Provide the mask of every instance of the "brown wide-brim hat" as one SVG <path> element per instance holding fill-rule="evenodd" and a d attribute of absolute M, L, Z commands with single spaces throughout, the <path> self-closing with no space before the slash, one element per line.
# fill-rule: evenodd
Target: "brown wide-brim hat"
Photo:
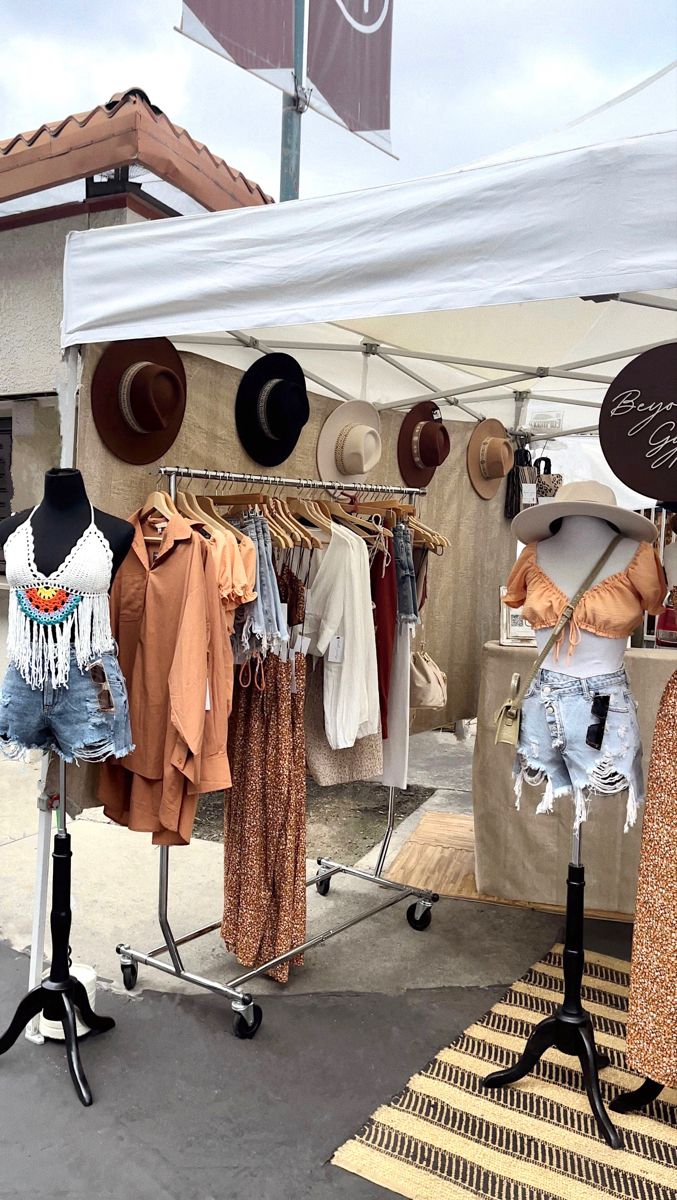
<path fill-rule="evenodd" d="M 170 341 L 162 338 L 112 342 L 104 351 L 94 371 L 91 388 L 91 406 L 93 419 L 102 441 L 117 458 L 134 465 L 144 465 L 162 459 L 176 439 L 184 418 L 186 402 L 186 375 L 181 357 Z"/>
<path fill-rule="evenodd" d="M 504 478 L 509 474 L 514 462 L 514 452 L 505 428 L 500 421 L 489 418 L 478 423 L 469 440 L 467 447 L 467 470 L 473 488 L 482 499 L 491 500 L 498 491 Z"/>
<path fill-rule="evenodd" d="M 405 484 L 418 488 L 426 487 L 431 481 L 437 468 L 441 466 L 450 453 L 451 443 L 449 433 L 443 420 L 442 413 L 438 405 L 432 401 L 422 401 L 409 410 L 402 422 L 398 438 L 398 462 L 401 476 Z"/>

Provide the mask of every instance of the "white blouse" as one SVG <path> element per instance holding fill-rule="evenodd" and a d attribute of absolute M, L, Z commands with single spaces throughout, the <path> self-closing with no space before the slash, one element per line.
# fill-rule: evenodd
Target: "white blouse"
<path fill-rule="evenodd" d="M 307 596 L 305 630 L 311 639 L 311 653 L 324 658 L 324 717 L 327 740 L 334 750 L 352 747 L 358 738 L 379 732 L 380 718 L 375 637 L 372 607 L 368 550 L 364 541 L 358 536 L 334 524 L 330 543 L 323 556 Z"/>

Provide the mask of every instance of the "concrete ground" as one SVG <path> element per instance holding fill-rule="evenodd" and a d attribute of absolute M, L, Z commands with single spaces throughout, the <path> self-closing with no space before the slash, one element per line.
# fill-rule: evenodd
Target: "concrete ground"
<path fill-rule="evenodd" d="M 124 940 L 145 951 L 161 940 L 156 921 L 158 852 L 145 835 L 131 834 L 91 811 L 70 825 L 73 842 L 73 959 L 95 965 L 100 981 L 97 1008 L 116 1017 L 116 1030 L 83 1043 L 83 1057 L 96 1098 L 92 1110 L 82 1110 L 71 1089 L 62 1044 L 33 1045 L 22 1038 L 0 1063 L 0 1095 L 4 1096 L 0 1196 L 4 1200 L 78 1200 L 93 1196 L 150 1200 L 234 1200 L 245 1195 L 261 1200 L 385 1197 L 388 1193 L 326 1164 L 334 1149 L 439 1049 L 481 1013 L 561 935 L 561 918 L 548 914 L 445 900 L 435 906 L 431 927 L 421 934 L 408 927 L 401 904 L 314 949 L 285 989 L 264 979 L 250 985 L 264 1010 L 263 1026 L 251 1043 L 232 1038 L 229 1003 L 142 966 L 135 994 L 123 992 L 115 946 Z M 26 985 L 36 847 L 35 799 L 39 765 L 0 763 L 0 1013 L 7 1022 Z M 214 842 L 198 841 L 171 853 L 170 915 L 177 935 L 220 917 L 224 851 Z M 433 790 L 423 809 L 470 811 L 470 747 L 447 734 L 424 734 L 412 739 L 412 782 Z M 379 902 L 384 893 L 359 881 L 339 878 L 325 899 L 309 888 L 308 931 L 328 928 Z M 240 970 L 214 934 L 184 947 L 187 969 L 223 982 Z M 611 953 L 628 953 L 629 928 L 595 923 L 589 930 L 589 945 Z M 420 818 L 421 809 L 402 822 L 393 839 L 393 855 Z M 362 862 L 373 865 L 375 849 Z"/>

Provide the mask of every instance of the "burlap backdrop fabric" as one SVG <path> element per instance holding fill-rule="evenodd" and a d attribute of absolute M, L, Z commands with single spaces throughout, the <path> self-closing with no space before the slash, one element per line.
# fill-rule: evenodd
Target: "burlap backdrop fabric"
<path fill-rule="evenodd" d="M 436 475 L 420 508 L 423 519 L 451 539 L 451 548 L 441 557 L 430 558 L 429 597 L 424 623 L 426 648 L 448 677 L 448 710 L 417 715 L 415 729 L 426 728 L 477 714 L 481 649 L 484 642 L 498 635 L 498 589 L 507 577 L 515 555 L 515 545 L 503 514 L 503 487 L 492 501 L 482 501 L 471 487 L 466 470 L 466 446 L 474 425 L 468 422 L 453 422 L 448 425 L 452 445 L 451 454 Z M 163 461 L 167 464 L 217 470 L 267 472 L 248 457 L 238 440 L 234 422 L 234 402 L 241 370 L 192 354 L 184 354 L 188 391 L 185 421 L 177 439 Z M 93 504 L 123 517 L 137 509 L 157 479 L 157 465 L 134 467 L 117 460 L 101 442 L 91 417 L 90 394 L 91 377 L 102 347 L 86 347 L 80 393 L 77 456 Z M 276 470 L 288 476 L 317 477 L 315 450 L 319 431 L 328 414 L 341 402 L 311 393 L 311 416 L 291 457 Z M 369 482 L 402 484 L 397 461 L 397 440 L 402 414 L 386 411 L 381 414 L 383 455 Z"/>
<path fill-rule="evenodd" d="M 488 895 L 537 903 L 564 904 L 565 882 L 572 841 L 572 806 L 567 799 L 556 801 L 553 814 L 534 815 L 544 788 L 524 787 L 520 812 L 515 809 L 512 777 L 513 751 L 507 745 L 494 745 L 493 713 L 509 692 L 511 676 L 516 670 L 525 678 L 535 658 L 535 650 L 522 647 L 502 647 L 494 641 L 484 647 L 476 745 L 473 767 L 473 796 L 476 880 L 478 891 Z M 641 834 L 641 815 L 633 829 L 624 835 L 626 794 L 594 798 L 589 819 L 582 827 L 582 857 L 586 871 L 585 907 L 629 914 L 634 913 Z M 677 651 L 632 650 L 626 653 L 626 667 L 638 708 L 646 775 L 658 705 L 668 678 L 677 666 Z"/>

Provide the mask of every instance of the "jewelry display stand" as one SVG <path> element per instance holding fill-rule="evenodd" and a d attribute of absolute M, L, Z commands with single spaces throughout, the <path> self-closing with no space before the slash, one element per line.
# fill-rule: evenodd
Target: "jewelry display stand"
<path fill-rule="evenodd" d="M 622 1146 L 622 1138 L 606 1111 L 601 1093 L 599 1071 L 609 1065 L 609 1059 L 597 1052 L 591 1018 L 582 1005 L 582 979 L 585 961 L 584 944 L 584 868 L 581 862 L 580 830 L 574 834 L 572 857 L 568 870 L 565 943 L 563 952 L 564 996 L 563 1002 L 554 1013 L 537 1024 L 530 1036 L 521 1056 L 513 1067 L 493 1073 L 482 1080 L 482 1086 L 487 1089 L 503 1087 L 516 1082 L 531 1072 L 549 1048 L 554 1046 L 563 1053 L 579 1058 L 588 1099 L 600 1132 L 610 1146 L 616 1150 Z"/>
<path fill-rule="evenodd" d="M 91 1106 L 93 1098 L 80 1058 L 75 1015 L 76 1009 L 82 1023 L 92 1033 L 106 1032 L 115 1026 L 113 1018 L 98 1016 L 91 1007 L 85 986 L 70 974 L 71 884 L 71 840 L 66 828 L 66 780 L 65 763 L 61 759 L 57 830 L 53 842 L 52 901 L 50 923 L 52 942 L 52 957 L 49 977 L 30 991 L 22 999 L 8 1028 L 0 1038 L 0 1055 L 6 1053 L 14 1044 L 26 1026 L 42 1013 L 47 1020 L 62 1023 L 70 1073 L 78 1097 L 83 1105 Z"/>

